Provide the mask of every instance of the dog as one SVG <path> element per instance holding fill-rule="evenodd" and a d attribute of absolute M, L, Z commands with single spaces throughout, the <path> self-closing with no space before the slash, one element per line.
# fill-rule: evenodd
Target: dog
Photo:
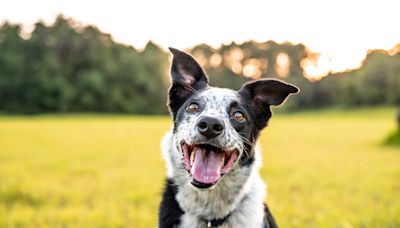
<path fill-rule="evenodd" d="M 159 209 L 159 220 L 158 227 L 163 228 L 177 227 L 182 228 L 228 227 L 241 228 L 278 227 L 264 200 L 266 193 L 266 187 L 258 172 L 262 160 L 260 152 L 256 145 L 256 141 L 262 129 L 265 128 L 272 114 L 270 107 L 282 104 L 290 94 L 298 93 L 299 89 L 293 85 L 274 79 L 262 79 L 249 82 L 243 85 L 239 91 L 223 88 L 212 87 L 208 85 L 208 78 L 204 70 L 191 55 L 173 48 L 169 48 L 173 55 L 171 70 L 172 85 L 169 90 L 169 97 L 168 106 L 173 119 L 173 129 L 165 135 L 162 141 L 162 153 L 167 165 L 167 178 L 163 195 Z"/>

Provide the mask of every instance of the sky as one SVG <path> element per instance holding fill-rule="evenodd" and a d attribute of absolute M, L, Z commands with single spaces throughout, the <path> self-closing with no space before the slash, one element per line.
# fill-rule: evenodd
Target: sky
<path fill-rule="evenodd" d="M 182 0 L 148 0 L 144 1 L 112 0 L 85 1 L 69 0 L 43 0 L 29 1 L 15 0 L 11 1 L 3 0 L 0 9 L 0 22 L 6 20 L 16 23 L 22 23 L 28 32 L 37 20 L 41 19 L 48 23 L 53 22 L 57 14 L 61 13 L 80 22 L 97 26 L 101 31 L 111 34 L 115 41 L 142 48 L 150 39 L 165 49 L 170 46 L 181 49 L 189 48 L 197 44 L 205 43 L 215 47 L 234 41 L 240 43 L 248 40 L 265 41 L 272 40 L 279 42 L 304 43 L 311 51 L 321 53 L 317 66 L 309 65 L 306 70 L 311 77 L 316 77 L 326 74 L 330 71 L 337 72 L 359 67 L 369 49 L 390 49 L 400 42 L 400 0 L 301 0 L 249 0 L 243 1 L 229 0 L 204 0 L 200 1 Z"/>

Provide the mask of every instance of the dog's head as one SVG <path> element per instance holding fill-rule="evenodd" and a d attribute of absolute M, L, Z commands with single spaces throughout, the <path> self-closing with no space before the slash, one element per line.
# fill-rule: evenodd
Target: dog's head
<path fill-rule="evenodd" d="M 271 116 L 270 105 L 279 105 L 287 98 L 289 94 L 298 92 L 298 88 L 290 84 L 277 80 L 268 79 L 258 80 L 247 83 L 238 91 L 222 88 L 209 87 L 208 80 L 205 72 L 192 56 L 178 50 L 170 48 L 173 55 L 173 60 L 171 69 L 172 85 L 169 91 L 169 107 L 174 120 L 173 141 L 178 152 L 174 156 L 181 159 L 180 165 L 182 169 L 186 169 L 189 181 L 195 188 L 209 188 L 218 183 L 221 178 L 229 173 L 252 164 L 254 160 L 254 148 L 255 142 L 260 132 L 266 125 Z"/>

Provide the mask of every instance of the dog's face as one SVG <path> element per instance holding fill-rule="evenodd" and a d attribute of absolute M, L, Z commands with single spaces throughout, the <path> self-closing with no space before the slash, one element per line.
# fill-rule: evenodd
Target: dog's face
<path fill-rule="evenodd" d="M 180 168 L 186 170 L 190 184 L 201 189 L 210 188 L 218 183 L 220 179 L 231 172 L 252 164 L 254 160 L 254 146 L 259 133 L 266 125 L 271 115 L 270 105 L 280 105 L 289 94 L 299 92 L 295 86 L 276 80 L 258 80 L 246 84 L 238 91 L 227 89 L 210 87 L 205 72 L 191 56 L 175 49 L 170 49 L 174 56 L 171 70 L 172 84 L 169 93 L 169 107 L 174 119 L 174 128 L 173 135 L 177 154 L 173 155 L 181 159 Z"/>

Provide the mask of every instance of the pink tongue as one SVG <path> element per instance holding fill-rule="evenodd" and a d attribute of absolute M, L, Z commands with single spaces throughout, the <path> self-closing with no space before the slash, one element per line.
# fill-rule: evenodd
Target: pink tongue
<path fill-rule="evenodd" d="M 196 147 L 192 152 L 196 152 L 195 158 L 192 166 L 191 171 L 192 176 L 196 181 L 207 184 L 211 184 L 217 182 L 220 177 L 221 171 L 221 165 L 222 153 L 217 153 L 213 151 L 209 151 L 208 154 L 206 149 Z"/>

